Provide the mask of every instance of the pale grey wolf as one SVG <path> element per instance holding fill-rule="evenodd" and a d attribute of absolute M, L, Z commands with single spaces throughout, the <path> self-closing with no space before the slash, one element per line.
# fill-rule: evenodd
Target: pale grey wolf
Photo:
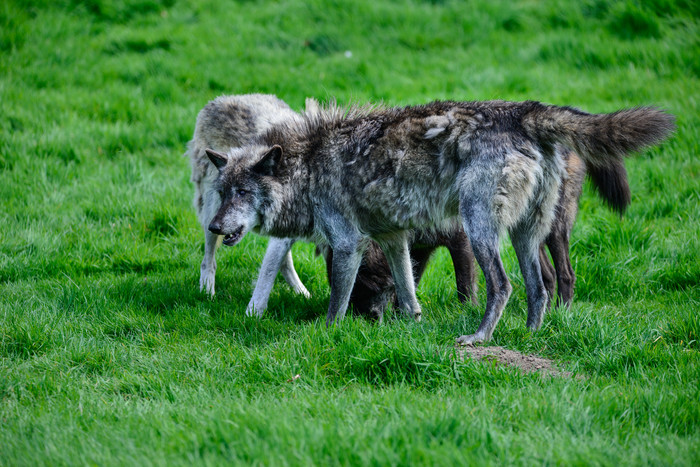
<path fill-rule="evenodd" d="M 215 183 L 224 200 L 209 226 L 211 233 L 224 236 L 224 243 L 234 245 L 250 231 L 276 237 L 306 238 L 328 244 L 333 250 L 331 293 L 326 321 L 327 326 L 344 316 L 361 259 L 369 239 L 377 240 L 390 264 L 400 309 L 419 321 L 422 312 L 416 298 L 406 233 L 418 227 L 433 227 L 439 231 L 459 216 L 486 281 L 487 304 L 483 319 L 475 334 L 459 336 L 458 343 L 471 344 L 491 338 L 512 289 L 500 259 L 499 238 L 508 231 L 524 278 L 528 303 L 527 326 L 534 331 L 540 327 L 548 300 L 540 269 L 539 246 L 549 235 L 565 167 L 563 153 L 572 149 L 590 168 L 622 163 L 622 156 L 664 140 L 674 128 L 674 116 L 649 107 L 622 110 L 609 114 L 589 114 L 573 108 L 547 105 L 537 102 L 439 102 L 403 108 L 329 107 L 295 121 L 273 127 L 247 146 L 230 150 L 225 154 L 210 150 L 205 151 L 220 173 Z"/>
<path fill-rule="evenodd" d="M 224 151 L 247 144 L 255 137 L 277 124 L 302 118 L 283 101 L 272 95 L 249 94 L 245 95 L 221 96 L 209 102 L 198 114 L 193 137 L 189 143 L 186 154 L 190 159 L 192 172 L 191 180 L 195 188 L 194 205 L 205 235 L 205 252 L 200 271 L 200 289 L 211 295 L 215 294 L 216 252 L 223 238 L 209 231 L 208 226 L 221 205 L 221 197 L 215 186 L 218 170 L 212 165 L 205 152 L 206 148 Z M 269 250 L 274 251 L 283 251 L 282 255 L 277 255 L 271 264 L 269 258 L 265 266 L 269 269 L 274 268 L 274 274 L 269 278 L 270 273 L 262 274 L 256 291 L 259 303 L 266 303 L 275 277 L 280 269 L 283 276 L 295 292 L 310 296 L 294 269 L 290 249 L 293 241 L 289 239 L 273 239 L 269 243 Z"/>

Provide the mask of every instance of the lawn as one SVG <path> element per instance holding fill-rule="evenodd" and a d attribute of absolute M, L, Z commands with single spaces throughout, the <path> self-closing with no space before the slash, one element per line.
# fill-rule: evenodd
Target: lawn
<path fill-rule="evenodd" d="M 0 465 L 213 465 L 233 463 L 275 465 L 494 464 L 699 465 L 700 459 L 700 8 L 695 1 L 399 1 L 5 0 L 0 5 L 0 340 Z M 475 331 L 483 314 L 486 293 L 480 276 L 478 306 L 458 304 L 450 255 L 441 249 L 431 263 L 418 290 L 424 320 L 417 324 L 390 314 L 381 326 L 353 316 L 328 330 L 324 324 L 329 292 L 323 263 L 310 244 L 294 245 L 295 264 L 313 298 L 298 297 L 279 278 L 263 319 L 246 318 L 244 313 L 267 241 L 250 234 L 240 245 L 218 251 L 217 295 L 212 300 L 197 290 L 204 238 L 195 216 L 185 150 L 199 110 L 218 94 L 273 93 L 300 110 L 306 97 L 407 106 L 432 100 L 531 99 L 599 112 L 652 104 L 677 115 L 677 131 L 667 142 L 626 160 L 633 201 L 622 219 L 603 204 L 587 181 L 572 238 L 571 257 L 578 278 L 573 306 L 551 310 L 538 333 L 527 331 L 524 284 L 508 240 L 501 247 L 514 292 L 490 344 L 551 359 L 566 373 L 552 378 L 487 361 L 462 360 L 455 351 L 454 338 Z"/>

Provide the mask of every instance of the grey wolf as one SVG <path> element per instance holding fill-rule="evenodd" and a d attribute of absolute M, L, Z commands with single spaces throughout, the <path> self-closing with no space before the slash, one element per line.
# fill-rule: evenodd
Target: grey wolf
<path fill-rule="evenodd" d="M 597 167 L 587 170 L 584 162 L 571 150 L 562 155 L 565 162 L 565 175 L 562 180 L 551 229 L 540 249 L 540 265 L 544 284 L 550 300 L 554 295 L 556 281 L 558 303 L 569 306 L 572 301 L 576 277 L 571 262 L 569 252 L 569 240 L 576 217 L 583 184 L 587 172 L 599 194 L 607 204 L 622 215 L 630 201 L 630 191 L 624 164 L 612 164 L 608 167 Z M 415 285 L 419 283 L 432 253 L 440 246 L 445 246 L 450 253 L 454 266 L 458 297 L 462 302 L 469 300 L 476 304 L 476 283 L 473 253 L 467 237 L 459 225 L 453 225 L 447 233 L 434 232 L 424 229 L 413 231 L 409 242 Z M 389 265 L 378 244 L 372 240 L 368 246 L 362 260 L 349 302 L 355 313 L 380 321 L 388 304 L 396 301 L 395 289 Z M 264 309 L 260 304 L 266 304 L 272 284 L 263 277 L 274 278 L 278 270 L 270 270 L 268 259 L 283 252 L 275 251 L 275 247 L 281 247 L 280 243 L 269 246 L 260 274 L 253 299 L 249 305 L 249 315 L 253 306 L 260 315 Z M 319 250 L 325 258 L 328 280 L 332 281 L 332 250 L 326 246 L 320 245 Z M 547 248 L 554 262 L 554 267 L 547 256 Z M 261 290 L 266 290 L 267 295 L 262 296 Z"/>
<path fill-rule="evenodd" d="M 295 112 L 283 101 L 272 95 L 251 94 L 245 95 L 221 96 L 207 103 L 197 116 L 193 138 L 188 144 L 186 155 L 191 160 L 191 180 L 195 187 L 194 205 L 205 235 L 205 252 L 200 271 L 200 289 L 211 295 L 215 294 L 216 252 L 222 241 L 222 237 L 209 231 L 208 226 L 221 205 L 221 197 L 215 186 L 218 170 L 212 165 L 205 152 L 206 147 L 224 151 L 247 144 L 255 137 L 277 124 L 301 118 L 299 114 Z M 294 269 L 290 250 L 293 240 L 271 238 L 268 245 L 270 253 L 267 264 L 268 269 L 274 267 L 273 281 L 279 270 L 295 292 L 310 296 Z M 261 274 L 253 296 L 261 303 L 266 302 L 272 285 L 268 274 Z M 284 253 L 275 255 L 279 250 Z"/>
<path fill-rule="evenodd" d="M 527 325 L 532 331 L 540 328 L 548 300 L 540 269 L 539 247 L 550 231 L 565 167 L 563 156 L 567 148 L 574 151 L 590 168 L 621 164 L 624 156 L 665 139 L 674 128 L 674 117 L 651 107 L 627 109 L 608 114 L 591 114 L 569 107 L 561 107 L 534 102 L 435 102 L 426 105 L 397 108 L 352 107 L 347 109 L 332 106 L 296 121 L 273 127 L 245 147 L 230 149 L 226 154 L 207 149 L 207 155 L 220 172 L 215 184 L 222 194 L 222 202 L 208 229 L 224 238 L 224 243 L 234 245 L 250 231 L 276 237 L 304 238 L 327 243 L 333 250 L 331 292 L 326 322 L 328 326 L 344 316 L 362 256 L 370 239 L 377 241 L 386 257 L 395 283 L 399 309 L 419 321 L 422 313 L 416 298 L 406 235 L 413 229 L 435 227 L 439 232 L 458 215 L 471 244 L 477 261 L 485 275 L 487 300 L 484 318 L 474 334 L 460 336 L 457 343 L 470 344 L 490 339 L 512 290 L 500 258 L 499 240 L 506 231 L 511 239 L 525 283 L 528 304 Z"/>
<path fill-rule="evenodd" d="M 571 305 L 576 277 L 572 267 L 569 252 L 569 239 L 576 217 L 584 179 L 587 172 L 599 194 L 607 204 L 622 215 L 630 201 L 630 193 L 624 164 L 612 164 L 607 167 L 597 167 L 587 170 L 584 162 L 571 150 L 562 155 L 565 162 L 565 172 L 559 192 L 559 196 L 550 232 L 540 248 L 540 265 L 544 284 L 550 298 L 554 297 L 555 279 L 559 304 Z M 476 304 L 476 289 L 474 256 L 468 239 L 459 225 L 454 225 L 448 233 L 431 232 L 424 229 L 413 231 L 409 245 L 415 283 L 417 287 L 432 254 L 438 246 L 446 246 L 453 261 L 459 301 L 470 300 Z M 387 305 L 396 301 L 395 289 L 389 266 L 378 244 L 372 241 L 364 254 L 350 298 L 349 304 L 356 313 L 381 321 Z M 328 280 L 332 281 L 332 249 L 322 245 L 319 249 L 325 258 Z M 269 272 L 267 267 L 261 267 L 261 276 L 275 277 L 276 271 Z M 547 256 L 547 248 L 554 262 L 554 267 Z M 269 248 L 265 259 L 271 256 Z"/>

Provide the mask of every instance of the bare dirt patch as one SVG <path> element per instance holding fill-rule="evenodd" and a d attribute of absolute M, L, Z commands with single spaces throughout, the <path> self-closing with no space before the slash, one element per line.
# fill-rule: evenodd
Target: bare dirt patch
<path fill-rule="evenodd" d="M 572 376 L 571 372 L 560 370 L 554 361 L 533 354 L 529 355 L 516 351 L 497 346 L 482 347 L 474 346 L 457 346 L 457 354 L 459 358 L 463 360 L 467 358 L 478 360 L 483 360 L 492 361 L 499 364 L 518 368 L 525 373 L 537 373 L 550 376 L 570 378 Z"/>

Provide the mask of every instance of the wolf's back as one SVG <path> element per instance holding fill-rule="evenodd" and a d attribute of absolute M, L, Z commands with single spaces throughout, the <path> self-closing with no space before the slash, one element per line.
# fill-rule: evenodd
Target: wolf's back
<path fill-rule="evenodd" d="M 674 116 L 655 107 L 641 107 L 622 110 L 607 114 L 589 114 L 573 108 L 550 106 L 542 104 L 534 104 L 529 112 L 523 116 L 522 123 L 526 132 L 542 144 L 554 144 L 559 143 L 569 147 L 582 157 L 594 172 L 596 167 L 607 168 L 616 161 L 620 162 L 622 157 L 662 141 L 675 129 Z"/>

